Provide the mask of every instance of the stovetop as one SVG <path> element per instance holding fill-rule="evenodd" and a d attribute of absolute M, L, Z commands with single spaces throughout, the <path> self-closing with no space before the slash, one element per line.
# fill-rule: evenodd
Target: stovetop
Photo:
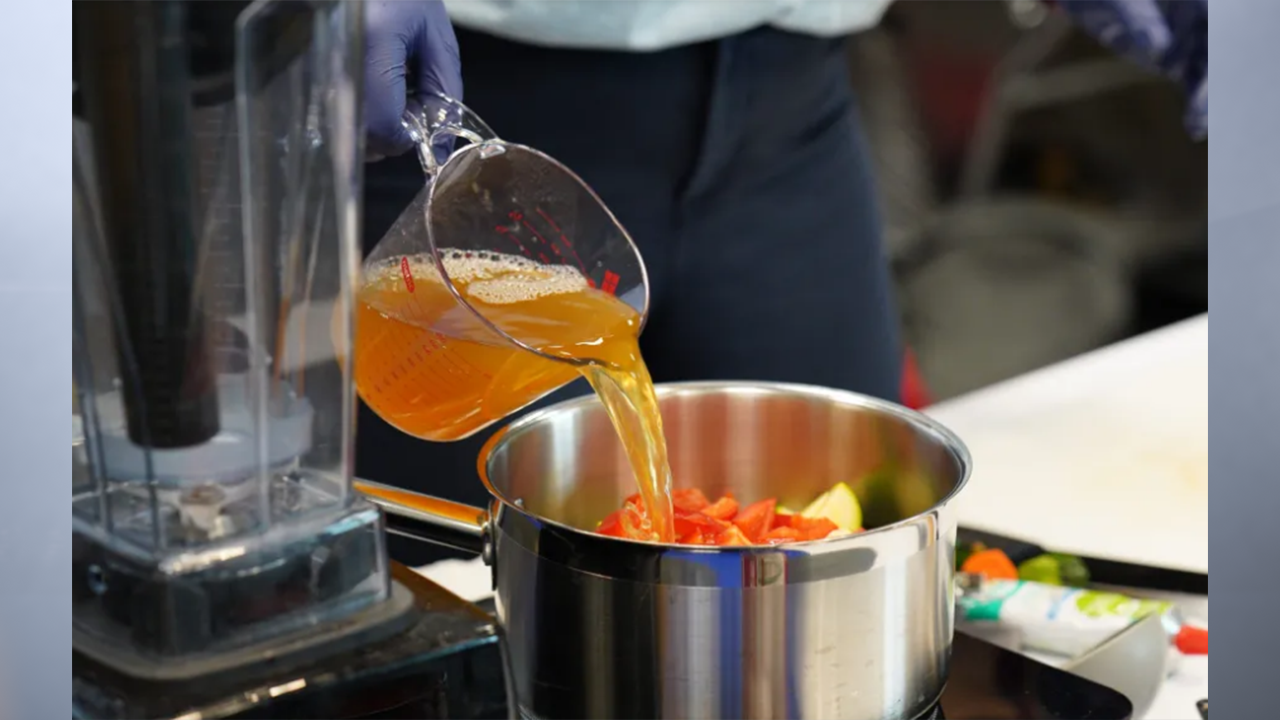
<path fill-rule="evenodd" d="M 937 717 L 949 720 L 1127 720 L 1132 717 L 1132 704 L 1119 692 L 958 631 L 955 636 L 948 684 L 941 699 Z"/>
<path fill-rule="evenodd" d="M 918 720 L 1131 720 L 1133 707 L 1125 696 L 1113 690 L 958 631 L 954 640 L 949 680 L 940 702 Z M 491 600 L 478 603 L 482 609 L 493 613 L 494 607 Z"/>

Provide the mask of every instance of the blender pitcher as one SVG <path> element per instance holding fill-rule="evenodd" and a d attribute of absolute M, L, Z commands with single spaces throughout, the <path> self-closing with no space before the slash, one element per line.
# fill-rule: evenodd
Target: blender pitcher
<path fill-rule="evenodd" d="M 644 264 L 631 238 L 594 192 L 570 170 L 537 149 L 499 139 L 478 116 L 456 100 L 432 94 L 410 104 L 403 121 L 417 145 L 427 184 L 366 259 L 358 296 L 354 370 L 360 397 L 387 422 L 416 437 L 439 442 L 464 439 L 577 378 L 581 366 L 602 361 L 592 351 L 614 332 L 640 333 L 648 310 L 648 283 Z"/>
<path fill-rule="evenodd" d="M 76 3 L 73 117 L 73 661 L 76 665 L 75 717 L 153 716 L 93 688 L 117 671 L 139 682 L 163 683 L 256 667 L 304 645 L 313 658 L 327 639 L 350 638 L 407 607 L 406 595 L 390 579 L 379 512 L 352 490 L 353 386 L 322 334 L 331 316 L 342 349 L 351 342 L 351 292 L 359 265 L 356 234 L 360 176 L 358 98 L 363 16 L 355 3 L 245 0 L 240 2 Z"/>

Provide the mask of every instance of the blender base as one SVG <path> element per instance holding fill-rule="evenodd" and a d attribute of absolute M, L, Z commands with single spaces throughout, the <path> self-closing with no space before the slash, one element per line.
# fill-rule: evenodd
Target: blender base
<path fill-rule="evenodd" d="M 392 563 L 392 578 L 414 596 L 410 622 L 399 632 L 367 644 L 316 647 L 308 658 L 288 663 L 263 663 L 237 670 L 173 682 L 136 678 L 73 650 L 73 717 L 100 720 L 147 718 L 260 718 L 425 719 L 438 718 L 481 719 L 513 717 L 506 656 L 499 629 L 489 615 L 402 566 Z"/>

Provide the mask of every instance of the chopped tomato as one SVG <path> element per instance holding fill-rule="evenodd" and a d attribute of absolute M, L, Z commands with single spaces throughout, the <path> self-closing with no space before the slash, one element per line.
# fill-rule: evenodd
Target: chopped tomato
<path fill-rule="evenodd" d="M 765 534 L 764 541 L 768 544 L 781 544 L 783 543 L 802 540 L 803 536 L 801 532 L 791 527 L 776 527 Z"/>
<path fill-rule="evenodd" d="M 681 536 L 678 541 L 680 544 L 691 545 L 703 545 L 708 543 L 704 534 L 701 529 L 696 529 L 689 534 Z"/>
<path fill-rule="evenodd" d="M 825 539 L 839 528 L 831 519 L 821 517 L 813 518 L 777 512 L 777 498 L 768 498 L 742 507 L 730 492 L 713 503 L 698 489 L 683 489 L 673 493 L 673 524 L 677 543 L 687 545 L 735 546 L 768 545 Z M 606 517 L 597 527 L 597 532 L 607 536 L 636 540 L 657 540 L 657 535 L 649 525 L 646 509 L 639 493 L 625 499 L 622 508 Z"/>
<path fill-rule="evenodd" d="M 644 514 L 634 506 L 626 505 L 620 510 L 613 513 L 605 519 L 597 529 L 600 534 L 627 539 L 638 540 L 655 540 L 655 533 L 650 529 L 646 529 L 646 522 Z"/>
<path fill-rule="evenodd" d="M 729 523 L 699 512 L 687 513 L 677 512 L 673 520 L 674 529 L 677 536 L 683 536 L 699 530 L 706 534 L 714 536 L 729 526 Z"/>
<path fill-rule="evenodd" d="M 622 538 L 626 537 L 621 522 L 621 517 L 624 511 L 618 510 L 609 515 L 598 525 L 597 532 L 603 535 Z"/>
<path fill-rule="evenodd" d="M 716 540 L 715 544 L 721 546 L 747 546 L 752 544 L 750 540 L 744 535 L 736 525 L 731 525 L 720 533 Z"/>
<path fill-rule="evenodd" d="M 721 520 L 732 520 L 737 513 L 739 507 L 738 503 L 731 494 L 726 494 L 714 503 L 701 510 L 702 513 L 714 518 Z"/>
<path fill-rule="evenodd" d="M 672 498 L 674 509 L 679 513 L 694 513 L 702 510 L 711 504 L 701 490 L 695 489 L 684 489 L 673 491 Z"/>
<path fill-rule="evenodd" d="M 644 524 L 645 519 L 643 514 L 633 506 L 627 505 L 620 510 L 616 511 L 605 518 L 597 528 L 599 534 L 626 539 L 639 540 L 654 540 L 654 533 L 650 530 L 646 530 Z"/>
<path fill-rule="evenodd" d="M 637 494 L 633 494 L 624 500 L 624 507 L 632 507 L 643 516 L 647 514 L 647 512 L 641 495 Z"/>
<path fill-rule="evenodd" d="M 754 543 L 762 542 L 765 536 L 772 528 L 777 503 L 776 499 L 767 499 L 749 505 L 736 515 L 732 523 L 739 528 L 745 536 Z"/>
<path fill-rule="evenodd" d="M 656 539 L 656 535 L 650 527 L 644 512 L 638 508 L 631 505 L 624 509 L 621 521 L 629 537 L 635 539 L 652 540 Z"/>
<path fill-rule="evenodd" d="M 839 528 L 834 522 L 826 518 L 811 518 L 799 516 L 792 516 L 790 527 L 800 532 L 803 540 L 816 540 L 825 538 Z"/>

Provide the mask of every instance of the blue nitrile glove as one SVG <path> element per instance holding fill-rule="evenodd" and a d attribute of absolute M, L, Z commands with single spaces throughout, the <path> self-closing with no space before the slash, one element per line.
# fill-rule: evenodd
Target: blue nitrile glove
<path fill-rule="evenodd" d="M 1189 131 L 1198 138 L 1207 136 L 1208 75 L 1207 0 L 1060 0 L 1056 4 L 1064 10 L 1087 32 L 1109 49 L 1144 66 L 1167 76 L 1181 84 L 1189 95 L 1186 121 Z"/>
<path fill-rule="evenodd" d="M 367 133 L 367 155 L 370 161 L 401 154 L 413 147 L 413 141 L 401 125 L 408 94 L 442 93 L 456 99 L 462 99 L 461 63 L 454 30 L 441 0 L 372 0 L 366 3 L 365 118 Z"/>

